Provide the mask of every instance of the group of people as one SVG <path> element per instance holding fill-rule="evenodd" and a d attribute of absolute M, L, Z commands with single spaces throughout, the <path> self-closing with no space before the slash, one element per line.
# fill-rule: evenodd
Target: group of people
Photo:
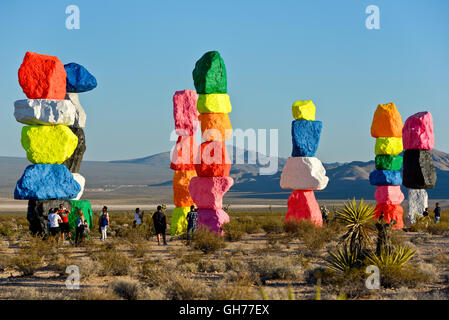
<path fill-rule="evenodd" d="M 69 221 L 69 215 L 70 211 L 61 204 L 60 203 L 59 208 L 54 208 L 50 209 L 47 217 L 48 223 L 48 234 L 58 240 L 61 238 L 63 242 L 67 237 L 69 241 L 72 242 L 72 238 Z M 78 217 L 76 222 L 75 235 L 75 244 L 78 245 L 82 240 L 83 236 L 89 232 L 89 226 L 87 221 L 84 217 L 84 215 L 81 209 L 77 210 Z"/>
<path fill-rule="evenodd" d="M 439 203 L 437 202 L 435 206 L 434 213 L 434 221 L 435 223 L 439 223 L 440 222 L 441 208 Z M 423 213 L 423 217 L 427 220 L 430 220 L 429 210 L 427 207 Z"/>

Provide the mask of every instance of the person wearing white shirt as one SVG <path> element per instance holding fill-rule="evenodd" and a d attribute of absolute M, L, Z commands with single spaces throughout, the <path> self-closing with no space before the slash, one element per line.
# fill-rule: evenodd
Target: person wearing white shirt
<path fill-rule="evenodd" d="M 48 219 L 50 223 L 50 234 L 53 236 L 55 236 L 59 234 L 59 223 L 62 223 L 62 220 L 60 216 L 56 213 L 54 209 L 50 209 L 48 217 Z"/>

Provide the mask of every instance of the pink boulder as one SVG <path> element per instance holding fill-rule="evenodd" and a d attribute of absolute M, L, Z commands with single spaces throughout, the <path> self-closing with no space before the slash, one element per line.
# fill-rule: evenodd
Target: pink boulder
<path fill-rule="evenodd" d="M 285 220 L 291 220 L 295 221 L 304 220 L 309 220 L 318 226 L 322 226 L 322 217 L 320 209 L 315 197 L 314 192 L 310 190 L 294 190 L 290 196 L 287 203 L 288 205 L 288 211 Z"/>
<path fill-rule="evenodd" d="M 417 113 L 409 117 L 406 121 L 403 128 L 403 145 L 405 150 L 414 149 L 432 150 L 434 146 L 433 118 L 430 112 L 426 111 Z"/>
<path fill-rule="evenodd" d="M 219 235 L 223 235 L 222 225 L 230 221 L 228 214 L 224 210 L 220 209 L 212 210 L 214 209 L 203 209 L 199 208 L 198 211 L 198 228 L 205 229 L 214 232 L 218 233 Z"/>
<path fill-rule="evenodd" d="M 177 135 L 184 136 L 194 135 L 198 128 L 198 119 L 199 113 L 197 109 L 197 103 L 198 97 L 197 93 L 193 90 L 184 90 L 182 91 L 176 91 L 173 97 L 173 113 L 175 121 L 175 130 Z"/>
<path fill-rule="evenodd" d="M 401 204 L 404 200 L 404 195 L 401 190 L 400 185 L 396 186 L 390 185 L 392 186 L 378 186 L 375 193 L 375 197 L 377 204 Z"/>
<path fill-rule="evenodd" d="M 198 208 L 205 209 L 222 209 L 222 199 L 224 195 L 230 188 L 234 184 L 234 180 L 230 177 L 195 177 L 191 179 L 188 189 L 191 196 L 194 202 Z"/>

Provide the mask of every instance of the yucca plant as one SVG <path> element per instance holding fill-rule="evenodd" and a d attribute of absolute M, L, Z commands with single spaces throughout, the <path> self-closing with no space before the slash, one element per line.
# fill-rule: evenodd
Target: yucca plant
<path fill-rule="evenodd" d="M 374 207 L 364 203 L 362 198 L 358 204 L 357 203 L 356 199 L 345 201 L 344 208 L 336 211 L 335 216 L 335 220 L 345 225 L 347 231 L 341 238 L 342 242 L 349 245 L 349 248 L 353 254 L 359 254 L 364 249 L 365 249 L 370 242 L 370 235 L 373 231 L 372 227 L 368 224 L 373 220 L 374 211 Z"/>
<path fill-rule="evenodd" d="M 330 251 L 329 256 L 326 260 L 329 264 L 331 269 L 338 272 L 345 274 L 349 272 L 357 265 L 358 261 L 358 254 L 352 251 L 346 244 L 341 247 L 337 247 L 334 251 Z"/>
<path fill-rule="evenodd" d="M 373 264 L 379 267 L 379 269 L 399 269 L 411 259 L 415 254 L 415 250 L 407 246 L 401 245 L 391 247 L 386 247 L 381 249 L 380 254 L 377 254 L 373 252 L 368 253 L 366 257 L 368 262 Z"/>

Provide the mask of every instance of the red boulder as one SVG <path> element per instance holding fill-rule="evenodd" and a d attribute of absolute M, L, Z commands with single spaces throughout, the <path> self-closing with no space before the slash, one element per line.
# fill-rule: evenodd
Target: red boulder
<path fill-rule="evenodd" d="M 397 222 L 393 229 L 402 229 L 404 226 L 403 216 L 404 212 L 403 207 L 399 204 L 393 205 L 395 204 L 379 204 L 375 206 L 374 218 L 379 219 L 382 211 L 384 214 L 384 221 L 389 222 L 394 219 Z"/>
<path fill-rule="evenodd" d="M 290 196 L 287 203 L 288 205 L 288 211 L 285 220 L 291 220 L 295 221 L 304 220 L 309 220 L 314 223 L 318 226 L 322 226 L 322 217 L 320 209 L 315 197 L 313 190 L 294 190 Z"/>
<path fill-rule="evenodd" d="M 31 52 L 27 52 L 21 65 L 18 72 L 19 83 L 23 91 L 29 99 L 49 99 L 64 100 L 66 93 L 66 72 L 64 66 L 60 60 L 56 56 L 43 55 Z"/>
<path fill-rule="evenodd" d="M 196 141 L 195 136 L 179 136 L 172 155 L 172 161 L 170 167 L 173 170 L 195 170 L 194 162 L 196 157 L 196 153 L 198 149 L 198 146 Z"/>
<path fill-rule="evenodd" d="M 195 169 L 198 176 L 203 177 L 230 176 L 229 175 L 231 168 L 231 161 L 224 142 L 218 141 L 209 141 L 201 144 L 199 151 L 197 160 L 195 165 Z"/>

